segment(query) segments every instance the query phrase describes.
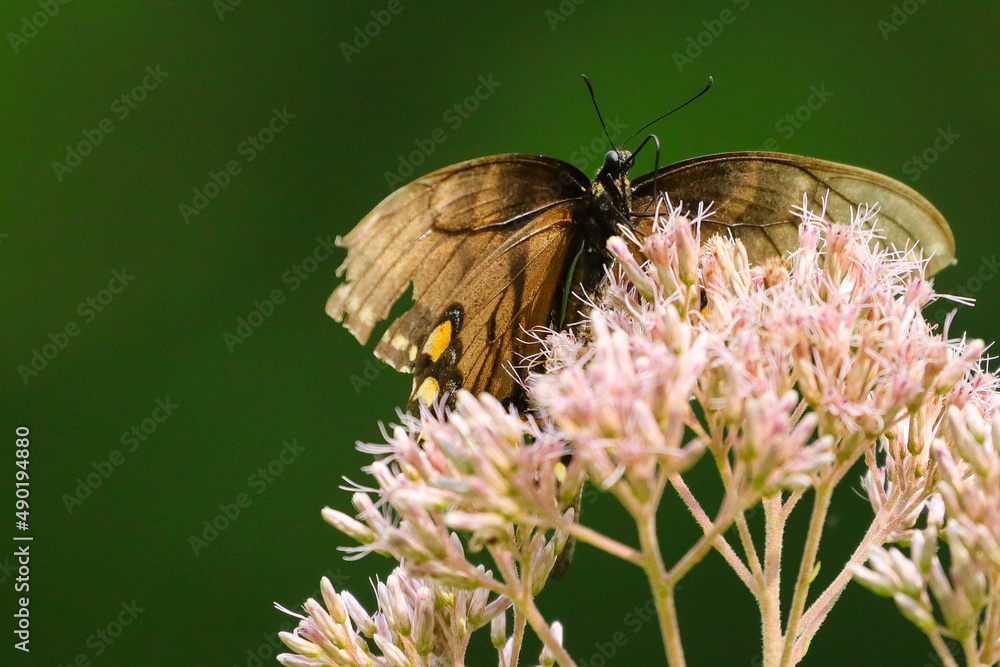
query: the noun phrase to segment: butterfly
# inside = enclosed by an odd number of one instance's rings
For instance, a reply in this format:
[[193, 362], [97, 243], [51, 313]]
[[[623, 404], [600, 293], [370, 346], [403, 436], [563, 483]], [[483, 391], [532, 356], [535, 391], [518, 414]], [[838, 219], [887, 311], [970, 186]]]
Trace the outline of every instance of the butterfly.
[[799, 219], [790, 212], [804, 200], [818, 207], [825, 196], [827, 219], [840, 224], [851, 221], [851, 208], [867, 203], [880, 204], [879, 228], [888, 243], [900, 248], [920, 244], [930, 274], [954, 262], [954, 239], [945, 218], [922, 196], [904, 184], [876, 172], [824, 160], [776, 152], [734, 152], [691, 158], [629, 180], [636, 155], [617, 147], [607, 153], [593, 180], [574, 166], [554, 158], [522, 154], [497, 155], [460, 162], [425, 175], [391, 193], [337, 243], [349, 251], [337, 274], [347, 277], [328, 299], [325, 311], [364, 344], [412, 282], [413, 306], [392, 322], [376, 346], [375, 355], [398, 371], [415, 374], [409, 407], [464, 389], [512, 401], [520, 388], [510, 367], [538, 350], [524, 333], [539, 326], [561, 329], [574, 314], [565, 312], [564, 303], [572, 291], [593, 295], [610, 259], [605, 243], [623, 223], [640, 239], [651, 232], [653, 212], [659, 193], [668, 193], [674, 202], [714, 204], [713, 212], [701, 227], [702, 240], [719, 233], [741, 240], [753, 265], [797, 249]]

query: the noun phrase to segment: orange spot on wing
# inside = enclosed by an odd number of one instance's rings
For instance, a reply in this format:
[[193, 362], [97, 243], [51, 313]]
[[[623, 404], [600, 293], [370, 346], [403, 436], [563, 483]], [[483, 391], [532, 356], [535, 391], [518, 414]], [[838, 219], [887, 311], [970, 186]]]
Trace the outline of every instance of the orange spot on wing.
[[427, 377], [413, 393], [414, 397], [428, 405], [431, 405], [440, 393], [440, 387], [438, 381], [432, 377]]
[[430, 357], [431, 362], [436, 362], [444, 352], [451, 342], [452, 330], [452, 325], [450, 320], [445, 320], [432, 331], [424, 344], [422, 352], [426, 354]]

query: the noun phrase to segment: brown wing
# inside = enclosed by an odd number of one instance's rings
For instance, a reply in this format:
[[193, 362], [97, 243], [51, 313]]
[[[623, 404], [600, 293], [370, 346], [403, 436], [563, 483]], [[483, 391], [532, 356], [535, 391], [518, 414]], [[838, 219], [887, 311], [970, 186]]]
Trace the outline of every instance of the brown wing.
[[[695, 158], [677, 163], [641, 177], [633, 183], [633, 211], [648, 211], [653, 209], [654, 181], [658, 192], [667, 192], [675, 203], [682, 199], [686, 206], [699, 202], [714, 203], [711, 221], [703, 224], [702, 234], [731, 233], [746, 245], [751, 261], [759, 263], [769, 256], [786, 254], [798, 247], [797, 218], [790, 213], [792, 207], [801, 206], [804, 192], [812, 205], [817, 206], [829, 191], [827, 218], [834, 222], [850, 222], [851, 208], [866, 204], [880, 204], [878, 226], [888, 242], [901, 249], [917, 241], [929, 260], [928, 271], [932, 274], [954, 262], [954, 239], [945, 218], [922, 196], [911, 188], [887, 176], [864, 169], [818, 159], [773, 152], [735, 152]], [[648, 231], [650, 223], [648, 218], [637, 218], [640, 229]]]
[[547, 323], [568, 254], [580, 239], [574, 216], [590, 182], [576, 167], [554, 159], [525, 155], [501, 155], [462, 162], [429, 174], [397, 190], [372, 210], [339, 244], [349, 249], [347, 258], [337, 273], [347, 277], [327, 301], [327, 314], [343, 323], [362, 344], [413, 280], [413, 306], [392, 323], [376, 347], [375, 354], [399, 371], [416, 373], [414, 395], [425, 399], [462, 387], [474, 392], [489, 391], [500, 398], [509, 396], [514, 383], [502, 365], [524, 352], [522, 330]]

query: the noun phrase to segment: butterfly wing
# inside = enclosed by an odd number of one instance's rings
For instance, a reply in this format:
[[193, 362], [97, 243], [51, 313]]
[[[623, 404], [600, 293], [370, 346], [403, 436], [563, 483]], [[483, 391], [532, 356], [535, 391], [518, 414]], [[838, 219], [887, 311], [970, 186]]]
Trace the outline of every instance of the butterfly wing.
[[399, 371], [415, 373], [414, 397], [429, 401], [442, 391], [453, 392], [461, 387], [474, 392], [486, 391], [505, 399], [515, 384], [502, 365], [528, 352], [528, 345], [519, 341], [525, 329], [547, 324], [568, 256], [581, 241], [574, 220], [590, 182], [576, 167], [557, 160], [529, 155], [502, 155], [467, 161], [433, 172], [393, 192], [337, 243], [348, 249], [347, 258], [337, 273], [347, 278], [328, 299], [327, 314], [344, 324], [362, 344], [412, 282], [414, 305], [391, 324], [375, 348], [375, 355]]
[[[672, 201], [714, 203], [712, 216], [702, 227], [702, 234], [730, 233], [745, 244], [752, 262], [759, 263], [770, 256], [780, 256], [798, 248], [798, 218], [790, 213], [793, 207], [802, 205], [802, 195], [806, 194], [810, 203], [818, 208], [828, 192], [827, 218], [843, 225], [851, 220], [851, 208], [866, 204], [880, 204], [878, 226], [887, 242], [901, 249], [918, 242], [926, 258], [930, 257], [927, 271], [931, 274], [954, 262], [954, 239], [945, 218], [922, 196], [911, 188], [889, 177], [869, 170], [818, 159], [773, 152], [732, 152], [689, 159], [640, 177], [633, 184], [632, 211], [652, 211], [654, 204], [654, 190], [668, 193]], [[636, 218], [640, 230], [649, 230], [650, 218]]]

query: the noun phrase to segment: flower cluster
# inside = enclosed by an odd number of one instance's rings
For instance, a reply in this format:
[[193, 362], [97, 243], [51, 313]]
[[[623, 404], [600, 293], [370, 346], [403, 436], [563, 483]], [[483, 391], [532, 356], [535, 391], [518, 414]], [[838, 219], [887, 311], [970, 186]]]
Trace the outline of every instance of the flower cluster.
[[[544, 644], [540, 664], [575, 665], [562, 644], [562, 626], [545, 620], [534, 603], [570, 539], [601, 549], [643, 569], [652, 590], [669, 664], [684, 664], [673, 596], [677, 582], [714, 548], [733, 569], [761, 608], [765, 666], [795, 665], [852, 576], [887, 595], [935, 641], [976, 637], [984, 615], [996, 632], [982, 634], [977, 655], [988, 662], [1000, 655], [1000, 615], [991, 602], [1000, 569], [1000, 432], [992, 425], [999, 406], [996, 378], [978, 368], [982, 342], [949, 340], [923, 318], [921, 310], [937, 298], [913, 249], [886, 248], [876, 231], [876, 210], [860, 210], [849, 226], [832, 225], [803, 204], [797, 225], [798, 250], [785, 258], [769, 255], [774, 239], [794, 232], [792, 224], [733, 230], [738, 238], [700, 237], [706, 211], [690, 220], [671, 208], [642, 239], [628, 233], [607, 242], [613, 262], [582, 325], [544, 335], [524, 382], [531, 410], [522, 415], [488, 395], [456, 394], [452, 410], [425, 407], [385, 433], [385, 444], [364, 446], [379, 457], [367, 469], [375, 484], [353, 489], [357, 518], [327, 507], [325, 519], [358, 543], [356, 554], [375, 552], [397, 559], [399, 567], [377, 590], [380, 611], [369, 619], [348, 594], [323, 589], [326, 609], [311, 600], [297, 632], [282, 637], [298, 655], [283, 655], [285, 665], [407, 665], [460, 664], [469, 631], [489, 622], [500, 665], [517, 665], [524, 629], [529, 626]], [[868, 465], [863, 482], [876, 516], [856, 551], [821, 594], [810, 597], [823, 530], [834, 488], [860, 459]], [[634, 543], [620, 542], [581, 523], [574, 505], [586, 480], [621, 504], [636, 523]], [[673, 565], [663, 562], [655, 516], [671, 490], [700, 526], [703, 535]], [[784, 529], [789, 516], [811, 489], [812, 510], [790, 602], [779, 600]], [[684, 481], [685, 472], [706, 458], [715, 466], [723, 493], [717, 508], [703, 507]], [[759, 505], [765, 513], [765, 535], [753, 535], [745, 513]], [[940, 535], [948, 542], [951, 559], [947, 570], [934, 553]], [[900, 539], [911, 542], [911, 558], [881, 545]], [[505, 607], [513, 607], [513, 632], [507, 636]], [[739, 543], [731, 545], [726, 532], [734, 526]]]
[[518, 552], [518, 559], [532, 562], [532, 578], [543, 582], [566, 541], [565, 531], [556, 531], [546, 540], [545, 529], [562, 527], [573, 520], [572, 504], [584, 481], [580, 464], [571, 462], [568, 468], [562, 461], [568, 452], [565, 440], [542, 428], [530, 416], [523, 418], [487, 394], [477, 398], [466, 392], [458, 393], [454, 411], [423, 409], [420, 417], [402, 416], [403, 425], [395, 427], [384, 448], [375, 449], [387, 455], [366, 468], [378, 484], [377, 495], [392, 511], [387, 515], [379, 512], [368, 493], [359, 490], [353, 498], [364, 524], [328, 507], [323, 513], [327, 520], [362, 543], [361, 551], [379, 551], [406, 562], [407, 568], [415, 574], [445, 578], [458, 585], [477, 586], [484, 580], [468, 563], [452, 531], [468, 532], [471, 552], [486, 546]]
[[[287, 667], [355, 666], [384, 667], [406, 667], [435, 664], [428, 659], [432, 655], [443, 656], [451, 664], [460, 664], [472, 631], [489, 623], [502, 635], [508, 601], [503, 598], [490, 599], [486, 589], [461, 590], [431, 581], [411, 578], [399, 568], [384, 582], [377, 582], [375, 589], [379, 611], [370, 615], [350, 592], [337, 592], [325, 576], [321, 581], [322, 604], [311, 598], [305, 603], [306, 617], [295, 613], [301, 620], [295, 631], [279, 633], [281, 640], [296, 653], [279, 655], [277, 660]], [[376, 646], [374, 652], [367, 639]]]
[[[856, 565], [853, 569], [856, 578], [875, 593], [893, 598], [902, 613], [929, 637], [936, 647], [941, 646], [943, 636], [960, 642], [968, 659], [978, 664], [993, 664], [1000, 660], [1000, 496], [1000, 414], [985, 419], [979, 406], [971, 404], [962, 409], [954, 405], [948, 407], [942, 435], [932, 446], [932, 456], [937, 466], [936, 492], [929, 504], [925, 528], [909, 531], [910, 556], [906, 556], [897, 548], [872, 547], [867, 567]], [[946, 566], [938, 555], [941, 540], [947, 545], [948, 558]]]

